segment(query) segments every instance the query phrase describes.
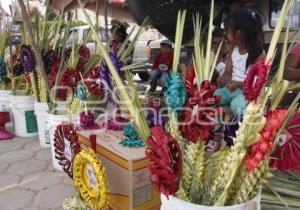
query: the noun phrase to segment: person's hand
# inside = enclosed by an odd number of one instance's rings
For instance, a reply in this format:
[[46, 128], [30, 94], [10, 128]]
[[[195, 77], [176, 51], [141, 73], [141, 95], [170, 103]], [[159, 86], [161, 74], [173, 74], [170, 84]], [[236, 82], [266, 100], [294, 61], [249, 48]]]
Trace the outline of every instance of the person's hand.
[[231, 81], [227, 84], [227, 88], [230, 92], [234, 92], [237, 88], [238, 86], [237, 82], [233, 81]]

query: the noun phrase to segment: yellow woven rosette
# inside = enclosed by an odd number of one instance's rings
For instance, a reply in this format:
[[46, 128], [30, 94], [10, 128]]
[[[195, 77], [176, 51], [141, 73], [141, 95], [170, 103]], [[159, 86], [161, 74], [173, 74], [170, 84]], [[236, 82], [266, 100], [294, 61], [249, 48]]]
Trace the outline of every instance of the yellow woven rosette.
[[98, 210], [102, 209], [107, 206], [108, 200], [108, 190], [106, 176], [104, 167], [101, 162], [97, 157], [95, 153], [92, 149], [86, 149], [77, 154], [74, 160], [73, 167], [73, 180], [76, 187], [78, 191], [86, 203], [93, 209]]

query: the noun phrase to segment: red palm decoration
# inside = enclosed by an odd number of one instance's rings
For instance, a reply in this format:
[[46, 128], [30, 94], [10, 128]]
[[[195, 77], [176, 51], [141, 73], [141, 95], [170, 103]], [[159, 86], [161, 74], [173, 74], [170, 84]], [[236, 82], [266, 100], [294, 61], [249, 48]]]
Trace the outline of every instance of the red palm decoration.
[[55, 131], [54, 139], [55, 155], [56, 153], [55, 158], [59, 160], [59, 164], [62, 166], [64, 171], [72, 178], [73, 176], [73, 161], [75, 157], [75, 155], [79, 153], [81, 148], [78, 140], [78, 136], [76, 132], [75, 127], [73, 124], [65, 123], [60, 123], [62, 124], [58, 125]]
[[300, 113], [297, 113], [292, 119], [287, 126], [281, 140], [283, 140], [283, 142], [279, 142], [279, 144], [274, 152], [270, 161], [270, 166], [278, 168], [280, 170], [296, 170], [300, 172]]
[[195, 71], [194, 67], [188, 71], [185, 76], [186, 89], [188, 94], [189, 99], [190, 98], [193, 97], [195, 93], [197, 90], [197, 85], [195, 83]]
[[87, 74], [84, 80], [85, 85], [90, 93], [95, 96], [101, 96], [102, 94], [102, 90], [100, 78], [100, 68], [97, 66], [96, 66]]
[[147, 139], [147, 143], [148, 147], [146, 151], [146, 155], [151, 161], [148, 167], [151, 173], [150, 177], [150, 181], [156, 186], [159, 191], [167, 196], [171, 195], [177, 192], [179, 185], [180, 179], [182, 175], [182, 156], [178, 142], [168, 133], [165, 132], [162, 127], [152, 127], [151, 130], [151, 136]]
[[221, 98], [218, 96], [213, 96], [217, 86], [211, 84], [208, 80], [203, 81], [199, 90], [195, 82], [195, 69], [193, 68], [187, 72], [185, 79], [186, 87], [189, 98], [184, 108], [183, 114], [180, 121], [185, 122], [179, 127], [183, 137], [195, 143], [200, 139], [204, 141], [207, 141], [211, 135], [211, 130], [215, 127], [216, 123], [212, 120], [218, 115], [218, 110], [214, 108], [211, 109], [207, 107], [214, 107], [220, 102]]
[[286, 116], [287, 110], [285, 109], [277, 109], [267, 114], [267, 121], [264, 127], [260, 133], [260, 137], [257, 143], [253, 144], [250, 148], [250, 151], [245, 161], [247, 166], [248, 171], [249, 173], [251, 172], [260, 165], [263, 160], [267, 157], [267, 155], [271, 150], [273, 146], [273, 142], [275, 137], [283, 122]]
[[84, 68], [84, 66], [88, 61], [88, 60], [90, 57], [90, 52], [89, 47], [88, 49], [85, 45], [81, 45], [78, 52], [80, 57], [79, 58], [76, 68], [77, 71], [83, 72]]

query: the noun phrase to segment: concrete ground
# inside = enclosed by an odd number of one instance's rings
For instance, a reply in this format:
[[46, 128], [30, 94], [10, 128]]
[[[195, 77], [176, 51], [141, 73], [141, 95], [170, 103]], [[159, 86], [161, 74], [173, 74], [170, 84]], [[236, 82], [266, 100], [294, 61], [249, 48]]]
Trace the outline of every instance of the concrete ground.
[[0, 210], [62, 210], [62, 204], [65, 198], [74, 194], [75, 193], [75, 189], [70, 178], [63, 172], [56, 171], [52, 166], [50, 149], [40, 147], [39, 142], [37, 137], [29, 138], [21, 138], [17, 137], [12, 140], [6, 141], [0, 141]]

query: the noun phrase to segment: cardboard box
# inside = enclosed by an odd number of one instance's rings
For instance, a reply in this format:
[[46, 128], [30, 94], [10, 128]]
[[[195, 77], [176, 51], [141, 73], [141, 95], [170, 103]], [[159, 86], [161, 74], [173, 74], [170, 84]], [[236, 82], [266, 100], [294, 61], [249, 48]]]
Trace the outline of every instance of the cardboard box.
[[120, 131], [105, 131], [95, 130], [93, 131], [79, 131], [79, 141], [86, 146], [90, 146], [89, 136], [93, 134], [97, 136], [97, 140], [96, 151], [105, 167], [109, 188], [109, 207], [114, 210], [159, 210], [161, 204], [160, 197], [160, 193], [154, 189], [149, 179], [149, 172], [147, 168], [149, 161], [145, 154], [145, 148], [126, 148], [119, 144], [120, 141], [125, 138]]

